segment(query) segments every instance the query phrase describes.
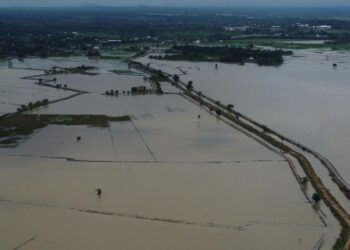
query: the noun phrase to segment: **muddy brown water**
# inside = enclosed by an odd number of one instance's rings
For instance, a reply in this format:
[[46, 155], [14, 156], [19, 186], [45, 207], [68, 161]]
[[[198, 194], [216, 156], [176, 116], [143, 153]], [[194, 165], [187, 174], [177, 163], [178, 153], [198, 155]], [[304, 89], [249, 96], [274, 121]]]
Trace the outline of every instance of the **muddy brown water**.
[[[23, 249], [236, 249], [309, 249], [323, 245], [324, 249], [330, 249], [340, 231], [339, 224], [321, 203], [321, 211], [327, 223], [326, 227], [303, 195], [287, 163], [280, 157], [178, 95], [162, 95], [106, 97], [99, 94], [99, 89], [92, 83], [86, 85], [86, 76], [73, 76], [78, 87], [96, 88], [96, 93], [91, 93], [36, 109], [31, 113], [44, 114], [104, 114], [114, 116], [130, 114], [134, 122], [111, 123], [110, 128], [94, 128], [83, 126], [64, 126], [50, 125], [40, 130], [15, 149], [1, 149], [0, 155], [0, 249], [13, 249], [23, 244]], [[95, 193], [95, 188], [101, 188], [103, 192], [100, 198]], [[121, 87], [126, 83], [115, 81], [113, 87]], [[83, 138], [80, 142], [75, 141], [77, 134]]]

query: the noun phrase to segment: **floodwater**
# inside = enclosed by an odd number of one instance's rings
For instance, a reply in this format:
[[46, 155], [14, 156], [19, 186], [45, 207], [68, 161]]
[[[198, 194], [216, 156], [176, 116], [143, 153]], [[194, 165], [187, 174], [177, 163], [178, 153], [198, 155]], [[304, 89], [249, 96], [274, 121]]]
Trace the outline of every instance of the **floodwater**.
[[113, 70], [115, 69], [124, 70], [128, 69], [127, 65], [124, 61], [120, 60], [115, 60], [97, 59], [84, 57], [53, 57], [45, 59], [37, 58], [27, 58], [22, 60], [12, 59], [14, 69], [15, 68], [24, 68], [45, 69], [49, 69], [53, 67], [77, 67], [83, 65], [96, 67], [103, 71]]
[[[340, 231], [339, 224], [321, 202], [320, 210], [326, 226], [301, 191], [286, 161], [257, 142], [241, 133], [177, 94], [157, 95], [122, 95], [115, 97], [101, 95], [109, 83], [116, 89], [123, 89], [126, 84], [142, 77], [124, 76], [126, 81], [108, 82], [116, 76], [104, 73], [97, 76], [73, 75], [61, 76], [74, 78], [74, 87], [92, 92], [30, 111], [36, 114], [103, 114], [111, 116], [131, 115], [132, 122], [112, 122], [108, 128], [97, 128], [82, 126], [49, 125], [39, 130], [16, 148], [1, 149], [0, 157], [0, 249], [14, 249], [20, 246], [24, 249], [206, 249], [307, 249], [322, 247], [330, 250]], [[94, 191], [98, 187], [104, 191], [99, 198]], [[82, 140], [76, 141], [76, 136], [81, 136]]]
[[[138, 148], [142, 142], [145, 154], [144, 158], [138, 153], [133, 153], [134, 157], [140, 158], [147, 162], [152, 155], [154, 161], [173, 161], [177, 162], [186, 161], [210, 162], [243, 161], [262, 160], [260, 161], [281, 160], [279, 156], [267, 150], [259, 144], [223, 123], [178, 95], [166, 95], [158, 96], [154, 95], [132, 96], [109, 97], [91, 94], [87, 94], [67, 101], [55, 103], [46, 108], [39, 108], [32, 112], [39, 114], [62, 114], [65, 110], [65, 114], [104, 114], [112, 116], [132, 115], [133, 123], [112, 123], [110, 130], [111, 134], [101, 135], [102, 132], [94, 133], [81, 131], [81, 133], [98, 138], [105, 137], [109, 142], [111, 136], [116, 146], [116, 151], [121, 158], [126, 160], [122, 152], [132, 152], [131, 149]], [[50, 136], [59, 136], [58, 140], [63, 142], [56, 145], [65, 149], [67, 145], [62, 144], [65, 139], [65, 132], [57, 126], [52, 126], [53, 132], [47, 128], [40, 132], [33, 138], [12, 151], [18, 154], [33, 154], [24, 149], [43, 153], [32, 145], [32, 140], [42, 144], [49, 141]], [[80, 129], [74, 130], [67, 128], [67, 132], [72, 139], [66, 141], [70, 143], [78, 134]], [[85, 154], [89, 159], [95, 160], [91, 154]], [[38, 148], [53, 148], [42, 145]], [[93, 95], [98, 102], [86, 100], [93, 100]], [[91, 143], [95, 143], [95, 139], [91, 139]], [[82, 104], [73, 103], [74, 100]], [[97, 110], [93, 107], [102, 108]], [[196, 118], [199, 113], [200, 119]], [[134, 160], [129, 157], [130, 161]], [[68, 107], [76, 107], [71, 109]], [[149, 147], [149, 151], [145, 151]]]
[[30, 102], [38, 101], [46, 98], [52, 101], [72, 95], [73, 92], [54, 89], [52, 88], [39, 86], [34, 84], [34, 81], [30, 80], [20, 79], [26, 76], [42, 74], [42, 71], [34, 71], [11, 69], [0, 69], [0, 113], [6, 113], [15, 112], [19, 106], [23, 104], [26, 105]]
[[66, 74], [60, 74], [53, 76], [49, 76], [48, 78], [56, 77], [57, 81], [57, 84], [67, 85], [70, 88], [91, 92], [99, 93], [103, 93], [110, 90], [117, 90], [121, 93], [123, 91], [131, 91], [131, 87], [146, 86], [149, 90], [150, 86], [149, 82], [144, 80], [143, 76], [133, 75], [119, 75], [114, 73], [108, 72], [102, 72], [101, 74], [95, 75]]
[[[325, 234], [326, 248], [330, 248], [336, 230], [331, 226], [325, 228], [302, 195], [293, 178], [286, 163], [233, 163], [220, 165], [188, 163], [184, 165], [169, 163], [104, 163], [72, 162], [50, 159], [10, 157], [2, 157], [1, 174], [1, 188], [0, 217], [2, 222], [0, 226], [1, 249], [12, 249], [34, 236], [38, 237], [24, 249], [60, 249], [64, 248], [75, 249], [163, 249], [233, 249], [311, 249]], [[104, 191], [100, 198], [95, 195], [93, 190], [98, 187]], [[271, 176], [280, 176], [272, 183]]]
[[[234, 104], [237, 110], [306, 145], [314, 149], [325, 156], [334, 164], [345, 179], [350, 181], [350, 169], [349, 165], [350, 159], [350, 142], [347, 138], [350, 126], [350, 74], [350, 53], [324, 50], [297, 50], [294, 57], [287, 57], [285, 63], [279, 67], [261, 67], [250, 63], [243, 66], [231, 64], [218, 64], [218, 69], [215, 68], [213, 63], [201, 63], [157, 61], [146, 59], [140, 59], [145, 62], [153, 62], [153, 67], [158, 67], [167, 72], [181, 75], [182, 80], [195, 82], [193, 86], [209, 96], [226, 104]], [[333, 68], [332, 63], [337, 63], [339, 67]], [[186, 75], [182, 75], [182, 71], [186, 71]]]

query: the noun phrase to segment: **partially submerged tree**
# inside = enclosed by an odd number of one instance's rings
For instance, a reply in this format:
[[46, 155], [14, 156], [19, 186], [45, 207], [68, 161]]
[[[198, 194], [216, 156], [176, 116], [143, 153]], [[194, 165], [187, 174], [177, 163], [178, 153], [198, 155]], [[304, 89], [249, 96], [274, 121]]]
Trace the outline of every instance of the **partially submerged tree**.
[[233, 110], [234, 106], [233, 104], [228, 104], [226, 107], [227, 110], [231, 112]]
[[304, 186], [305, 185], [307, 184], [309, 180], [308, 181], [308, 177], [303, 177], [301, 178], [301, 182]]
[[189, 90], [193, 90], [193, 82], [192, 81], [188, 81], [187, 85], [186, 86], [187, 89]]
[[179, 81], [179, 76], [175, 74], [173, 77], [173, 79], [175, 82]]
[[320, 195], [318, 193], [314, 193], [312, 196], [312, 198], [315, 203], [319, 203], [321, 199]]

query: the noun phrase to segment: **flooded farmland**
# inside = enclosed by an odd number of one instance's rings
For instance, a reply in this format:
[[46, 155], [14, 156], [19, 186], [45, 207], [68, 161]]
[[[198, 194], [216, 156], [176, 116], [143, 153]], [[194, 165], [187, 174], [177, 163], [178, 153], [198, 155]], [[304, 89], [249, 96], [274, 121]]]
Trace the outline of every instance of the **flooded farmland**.
[[[286, 57], [285, 63], [279, 67], [263, 67], [252, 64], [240, 65], [219, 63], [216, 70], [214, 63], [200, 63], [161, 61], [150, 60], [147, 58], [139, 59], [143, 62], [151, 63], [151, 65], [173, 74], [178, 74], [183, 81], [193, 81], [195, 88], [225, 104], [234, 104], [236, 109], [254, 119], [285, 135], [314, 149], [329, 159], [349, 184], [350, 180], [349, 153], [350, 142], [345, 136], [349, 130], [349, 94], [350, 86], [348, 82], [350, 75], [350, 67], [349, 52], [322, 50], [296, 50], [293, 57]], [[333, 191], [338, 192], [337, 188], [328, 177], [328, 172], [323, 166], [319, 166], [318, 170], [325, 178], [324, 180]], [[350, 209], [350, 202], [340, 194], [338, 198], [342, 200], [343, 205]], [[337, 63], [338, 67], [332, 67], [333, 63]]]
[[15, 112], [20, 105], [25, 105], [32, 102], [46, 98], [50, 100], [54, 100], [66, 97], [72, 94], [70, 91], [66, 91], [53, 89], [49, 88], [43, 88], [37, 85], [34, 85], [33, 82], [25, 79], [20, 78], [30, 75], [35, 75], [42, 74], [42, 71], [33, 71], [13, 69], [0, 69], [1, 78], [0, 85], [0, 114]]
[[[23, 249], [231, 249], [294, 249], [331, 248], [339, 234], [340, 226], [323, 203], [315, 210], [301, 190], [286, 160], [280, 156], [183, 97], [170, 84], [164, 83], [164, 88], [176, 94], [159, 94], [106, 96], [101, 94], [110, 89], [128, 90], [136, 86], [150, 84], [142, 76], [113, 74], [108, 70], [128, 68], [125, 63], [118, 61], [112, 66], [104, 61], [96, 63], [100, 74], [91, 76], [77, 74], [57, 75], [57, 83], [67, 83], [73, 88], [88, 92], [75, 97], [31, 110], [26, 114], [39, 115], [105, 115], [113, 117], [130, 116], [130, 121], [109, 122], [107, 127], [50, 124], [37, 130], [16, 147], [0, 149], [0, 249], [14, 249], [25, 242]], [[293, 137], [316, 143], [326, 139], [315, 135], [316, 114], [307, 118], [307, 101], [300, 96], [298, 90], [305, 88], [311, 92], [312, 86], [306, 87], [300, 82], [277, 87], [281, 82], [268, 77], [269, 70], [283, 71], [283, 68], [260, 68], [251, 65], [241, 66], [220, 64], [216, 72], [212, 64], [190, 64], [182, 63], [187, 74], [182, 79], [191, 80], [205, 93], [226, 103], [234, 103], [239, 110]], [[25, 87], [42, 89], [45, 98], [52, 93], [72, 93], [62, 90], [34, 85], [34, 81], [23, 80], [26, 86], [17, 85], [18, 91]], [[45, 59], [21, 62], [29, 68], [45, 68]], [[165, 71], [177, 72], [176, 63], [161, 62], [160, 68]], [[265, 77], [257, 76], [248, 83], [242, 80], [252, 75], [251, 70], [261, 70]], [[300, 121], [287, 120], [298, 111], [306, 117]], [[78, 59], [59, 60], [60, 65], [74, 65]], [[291, 58], [284, 67], [298, 67], [297, 58]], [[94, 193], [97, 187], [104, 191], [100, 197]], [[327, 149], [327, 145], [319, 145], [316, 149], [322, 151]], [[337, 70], [346, 75], [345, 64]], [[36, 72], [26, 70], [22, 76], [32, 75]], [[309, 123], [305, 127], [308, 131], [302, 129], [300, 122]], [[23, 84], [19, 76], [13, 84]], [[341, 81], [340, 88], [346, 89], [346, 83]], [[278, 80], [287, 79], [283, 73]], [[314, 61], [323, 55], [315, 54]], [[309, 84], [314, 79], [309, 75]], [[330, 67], [321, 63], [319, 67]], [[47, 65], [53, 66], [51, 59]], [[4, 113], [11, 112], [4, 108]]]
[[[198, 63], [161, 61], [157, 63], [153, 60], [143, 59], [152, 65], [172, 74], [179, 74], [184, 81], [193, 81], [196, 88], [208, 95], [227, 104], [233, 103], [238, 110], [271, 127], [315, 149], [329, 158], [336, 165], [338, 170], [350, 181], [349, 155], [348, 150], [350, 143], [344, 135], [348, 133], [350, 112], [348, 108], [350, 103], [349, 93], [350, 63], [349, 52], [304, 50], [295, 52], [295, 57], [286, 57], [285, 63], [279, 67], [261, 67], [250, 63], [243, 66], [219, 63], [218, 69], [214, 68], [214, 63]], [[339, 67], [333, 68], [332, 63], [337, 63]]]

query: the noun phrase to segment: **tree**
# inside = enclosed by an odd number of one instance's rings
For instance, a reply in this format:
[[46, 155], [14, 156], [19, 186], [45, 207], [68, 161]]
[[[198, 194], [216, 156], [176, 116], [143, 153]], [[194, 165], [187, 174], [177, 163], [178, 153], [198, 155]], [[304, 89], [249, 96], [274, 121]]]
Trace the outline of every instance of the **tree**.
[[308, 177], [302, 177], [301, 180], [302, 184], [305, 185], [308, 183]]
[[179, 76], [175, 74], [173, 77], [173, 79], [175, 82], [179, 81]]
[[163, 73], [162, 70], [157, 70], [157, 74], [159, 78], [162, 78], [163, 77]]
[[193, 90], [193, 82], [191, 81], [189, 81], [186, 86], [187, 89], [189, 90]]
[[319, 202], [321, 199], [320, 195], [318, 193], [314, 193], [312, 196], [312, 200], [313, 199], [315, 203], [319, 203]]
[[228, 104], [226, 107], [227, 110], [231, 112], [233, 110], [234, 106], [233, 104]]
[[98, 49], [92, 49], [88, 51], [87, 56], [90, 57], [100, 57], [101, 55]]

